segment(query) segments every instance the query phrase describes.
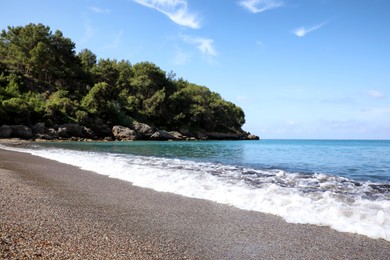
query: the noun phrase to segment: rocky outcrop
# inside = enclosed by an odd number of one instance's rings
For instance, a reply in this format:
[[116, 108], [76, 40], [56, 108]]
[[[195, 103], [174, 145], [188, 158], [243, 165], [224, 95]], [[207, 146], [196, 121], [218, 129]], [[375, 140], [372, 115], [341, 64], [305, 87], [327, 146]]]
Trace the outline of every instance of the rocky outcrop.
[[189, 138], [184, 136], [180, 133], [176, 131], [170, 131], [169, 134], [171, 134], [175, 139], [176, 140], [188, 140]]
[[138, 133], [142, 139], [150, 139], [150, 137], [156, 133], [157, 130], [158, 132], [157, 128], [156, 128], [144, 123], [134, 122], [133, 121], [132, 128], [132, 129]]
[[117, 125], [112, 128], [112, 133], [116, 140], [136, 140], [140, 139], [140, 137], [138, 133], [134, 130], [131, 129], [127, 127]]
[[260, 140], [260, 137], [249, 133], [247, 136], [247, 140]]
[[244, 133], [230, 133], [212, 132], [201, 132], [197, 134], [199, 140], [259, 140], [259, 138], [258, 136], [243, 132]]
[[11, 137], [14, 137], [24, 139], [30, 139], [33, 137], [33, 133], [31, 129], [31, 128], [28, 127], [23, 125], [13, 125], [12, 127], [11, 125], [12, 131]]
[[164, 130], [159, 130], [155, 132], [150, 138], [152, 140], [166, 141], [167, 140], [178, 140], [174, 135]]
[[32, 130], [34, 134], [45, 134], [47, 132], [47, 128], [46, 128], [44, 123], [37, 123], [31, 127]]
[[76, 124], [65, 124], [51, 128], [47, 128], [44, 123], [38, 123], [32, 126], [31, 128], [23, 125], [12, 125], [14, 126], [2, 125], [0, 128], [0, 138], [17, 138], [26, 139], [61, 140], [82, 141], [87, 140], [122, 141], [145, 140], [157, 140], [161, 141], [174, 140], [259, 140], [258, 136], [243, 132], [239, 133], [202, 132], [176, 131], [172, 131], [160, 130], [154, 127], [144, 123], [134, 122], [130, 127], [128, 127], [117, 125], [110, 128], [104, 124], [103, 131], [98, 134], [94, 131], [84, 126]]
[[12, 134], [12, 127], [7, 125], [2, 125], [0, 128], [0, 138], [10, 138]]
[[63, 139], [82, 140], [87, 138], [90, 139], [96, 139], [95, 133], [90, 129], [80, 125], [76, 124], [66, 124], [53, 128], [47, 128], [44, 123], [38, 123], [30, 127], [22, 125], [11, 125], [13, 126], [4, 125], [0, 127], [0, 138], [17, 138], [29, 140], [30, 139], [35, 139], [52, 140]]
[[90, 129], [80, 125], [76, 124], [66, 124], [59, 126], [57, 131], [59, 136], [65, 138], [77, 137], [80, 138], [96, 138], [94, 132]]

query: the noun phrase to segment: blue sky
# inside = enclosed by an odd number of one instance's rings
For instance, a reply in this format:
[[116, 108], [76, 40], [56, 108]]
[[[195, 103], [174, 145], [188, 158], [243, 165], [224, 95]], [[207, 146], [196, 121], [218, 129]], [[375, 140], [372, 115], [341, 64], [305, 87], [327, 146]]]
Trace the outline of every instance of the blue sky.
[[3, 0], [0, 4], [0, 28], [37, 23], [48, 25], [53, 31], [60, 30], [76, 43], [77, 51], [88, 48], [100, 58], [112, 58], [129, 60], [133, 64], [142, 61], [151, 61], [167, 72], [174, 71], [176, 75], [196, 84], [207, 86], [213, 91], [220, 93], [222, 97], [242, 107], [246, 115], [244, 129], [265, 138], [374, 139], [390, 139], [390, 0], [65, 0]]

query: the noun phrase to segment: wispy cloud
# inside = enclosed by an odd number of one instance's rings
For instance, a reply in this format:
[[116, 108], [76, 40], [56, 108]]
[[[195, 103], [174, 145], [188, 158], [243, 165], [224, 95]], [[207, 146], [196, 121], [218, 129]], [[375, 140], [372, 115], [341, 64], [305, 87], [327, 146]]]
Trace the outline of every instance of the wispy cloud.
[[327, 24], [327, 22], [323, 22], [323, 23], [318, 24], [314, 26], [308, 28], [304, 27], [300, 27], [292, 31], [295, 35], [299, 37], [303, 37], [307, 35], [308, 33], [312, 32], [321, 28]]
[[170, 18], [174, 22], [179, 25], [187, 27], [194, 29], [200, 29], [200, 22], [197, 16], [189, 12], [187, 5], [187, 0], [132, 0], [138, 3], [147, 7], [152, 8], [164, 14]]
[[214, 43], [213, 39], [199, 37], [181, 36], [181, 37], [185, 42], [196, 46], [202, 54], [202, 55], [210, 57], [214, 57], [217, 56], [217, 52], [214, 47]]
[[385, 96], [384, 93], [381, 92], [376, 90], [371, 90], [367, 93], [370, 97], [375, 98], [383, 98]]
[[97, 7], [89, 7], [90, 10], [96, 13], [102, 13], [106, 14], [111, 12], [111, 11], [110, 9], [106, 9]]
[[283, 6], [284, 4], [284, 2], [280, 0], [242, 0], [238, 2], [240, 3], [239, 4], [253, 13], [258, 13], [266, 11], [272, 9], [278, 8]]

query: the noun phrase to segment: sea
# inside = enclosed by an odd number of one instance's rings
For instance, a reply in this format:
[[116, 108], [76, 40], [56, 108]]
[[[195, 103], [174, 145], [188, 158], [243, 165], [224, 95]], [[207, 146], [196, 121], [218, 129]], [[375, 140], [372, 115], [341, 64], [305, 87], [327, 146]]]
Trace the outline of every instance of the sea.
[[339, 231], [359, 234], [375, 239], [384, 239], [390, 242], [390, 140], [261, 140], [259, 141], [191, 141], [169, 142], [147, 141], [119, 142], [71, 142], [31, 143], [15, 146], [0, 146], [0, 148], [28, 153], [79, 167], [106, 176], [127, 181], [137, 186], [148, 188], [161, 192], [168, 192], [188, 197], [202, 199], [232, 206], [243, 210], [254, 211], [276, 215], [291, 223], [310, 224], [329, 227]]

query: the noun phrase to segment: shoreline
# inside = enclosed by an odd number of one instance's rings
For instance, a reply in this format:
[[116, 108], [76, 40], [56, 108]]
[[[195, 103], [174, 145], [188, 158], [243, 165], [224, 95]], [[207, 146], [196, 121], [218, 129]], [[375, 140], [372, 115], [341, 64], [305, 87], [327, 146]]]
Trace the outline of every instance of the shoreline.
[[95, 257], [140, 258], [154, 259], [159, 258], [182, 259], [258, 259], [262, 258], [289, 259], [315, 258], [330, 259], [388, 259], [390, 255], [390, 243], [381, 239], [372, 239], [359, 235], [338, 232], [326, 227], [290, 224], [275, 216], [251, 211], [245, 211], [212, 202], [184, 197], [168, 193], [163, 193], [133, 186], [129, 183], [90, 172], [81, 170], [75, 167], [23, 153], [14, 152], [0, 149], [0, 199], [1, 203], [0, 258], [35, 257], [52, 257], [91, 258]]

